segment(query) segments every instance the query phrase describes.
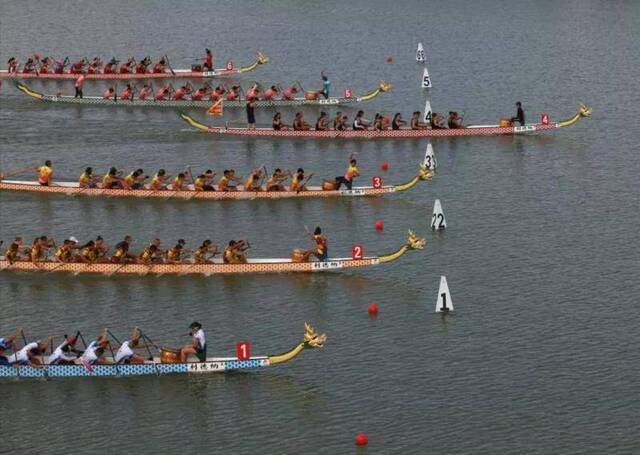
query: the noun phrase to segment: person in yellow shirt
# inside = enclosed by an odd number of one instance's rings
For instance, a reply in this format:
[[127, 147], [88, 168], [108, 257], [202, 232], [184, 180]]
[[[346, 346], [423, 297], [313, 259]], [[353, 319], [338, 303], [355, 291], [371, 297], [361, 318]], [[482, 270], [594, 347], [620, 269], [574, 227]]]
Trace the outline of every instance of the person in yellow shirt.
[[262, 182], [263, 172], [262, 167], [251, 172], [244, 185], [244, 191], [262, 191]]
[[294, 191], [298, 192], [302, 191], [306, 191], [307, 189], [305, 185], [305, 178], [307, 181], [313, 176], [313, 172], [306, 177], [303, 168], [299, 168], [296, 173], [292, 176], [291, 180], [290, 191]]
[[360, 175], [357, 165], [357, 161], [351, 155], [349, 159], [349, 163], [348, 168], [344, 176], [339, 176], [335, 178], [337, 186], [336, 188], [338, 191], [343, 183], [350, 191], [352, 189], [353, 179]]
[[120, 176], [120, 174], [115, 167], [112, 167], [107, 174], [103, 177], [102, 182], [102, 189], [123, 189], [122, 179], [123, 180]]
[[186, 173], [181, 172], [174, 179], [171, 185], [171, 190], [174, 191], [182, 191], [187, 189], [187, 186], [186, 181], [187, 177]]
[[166, 190], [166, 186], [165, 183], [169, 178], [164, 169], [160, 169], [154, 176], [151, 183], [151, 189], [155, 191], [162, 190]]
[[53, 173], [52, 164], [50, 160], [46, 160], [43, 166], [37, 167], [36, 171], [38, 174], [38, 182], [43, 186], [50, 186], [52, 181]]
[[123, 180], [123, 187], [126, 189], [144, 189], [144, 181], [148, 178], [144, 175], [144, 171], [141, 169], [137, 169], [126, 176]]
[[218, 189], [221, 191], [237, 191], [237, 186], [232, 183], [235, 182], [240, 182], [241, 180], [239, 177], [235, 176], [235, 172], [232, 168], [231, 170], [225, 170], [223, 173], [223, 177], [219, 180], [218, 185]]
[[81, 175], [79, 179], [79, 188], [96, 188], [98, 179], [93, 175], [93, 171], [92, 167], [87, 167]]

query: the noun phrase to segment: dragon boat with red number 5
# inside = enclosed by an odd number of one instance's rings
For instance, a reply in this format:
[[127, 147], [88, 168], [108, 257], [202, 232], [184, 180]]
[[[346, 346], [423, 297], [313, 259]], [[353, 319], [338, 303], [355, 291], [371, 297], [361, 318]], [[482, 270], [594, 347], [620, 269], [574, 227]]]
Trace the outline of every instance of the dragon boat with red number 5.
[[22, 66], [13, 58], [9, 60], [9, 69], [0, 70], [0, 78], [48, 80], [77, 80], [82, 74], [86, 80], [126, 80], [165, 79], [169, 78], [178, 79], [196, 79], [213, 78], [238, 75], [250, 72], [269, 61], [268, 57], [259, 52], [252, 62], [244, 66], [236, 67], [231, 60], [227, 61], [225, 67], [208, 69], [206, 64], [195, 64], [189, 69], [173, 69], [167, 56], [161, 57], [155, 65], [148, 56], [138, 62], [132, 57], [122, 63], [114, 58], [108, 62], [104, 63], [97, 57], [91, 60], [84, 57], [75, 62], [71, 63], [68, 58], [63, 60], [50, 57], [38, 58], [32, 57]]
[[543, 114], [539, 123], [526, 124], [522, 126], [515, 126], [507, 119], [502, 119], [500, 124], [490, 125], [472, 125], [456, 128], [421, 128], [417, 129], [407, 128], [392, 129], [388, 127], [377, 129], [370, 128], [337, 130], [331, 129], [321, 131], [308, 128], [301, 130], [291, 129], [255, 128], [231, 127], [227, 125], [221, 126], [213, 126], [204, 124], [183, 112], [178, 112], [178, 116], [193, 128], [206, 133], [222, 136], [242, 136], [264, 138], [298, 138], [321, 139], [398, 139], [444, 137], [494, 136], [503, 135], [518, 135], [550, 131], [575, 125], [581, 118], [590, 116], [592, 111], [588, 106], [581, 105], [578, 110], [572, 117], [553, 123], [547, 114]]
[[[30, 343], [21, 348], [16, 345], [16, 341], [7, 342], [7, 338], [0, 338], [0, 356], [8, 361], [0, 365], [0, 378], [56, 378], [79, 377], [131, 377], [136, 376], [220, 373], [243, 370], [255, 370], [289, 362], [298, 356], [305, 350], [322, 348], [327, 338], [325, 334], [317, 333], [310, 324], [305, 323], [303, 340], [287, 351], [279, 354], [256, 356], [251, 356], [248, 350], [248, 343], [239, 343], [243, 349], [237, 349], [236, 357], [206, 357], [206, 349], [202, 358], [182, 362], [180, 349], [157, 346], [136, 328], [133, 335], [123, 343], [119, 343], [107, 328], [98, 339], [85, 344], [85, 351], [90, 350], [99, 355], [98, 362], [90, 362], [84, 359], [84, 354], [76, 358], [65, 354], [62, 362], [57, 352], [62, 349], [64, 353], [72, 351], [79, 354], [83, 351], [74, 349], [79, 336], [84, 344], [84, 338], [78, 331], [74, 337], [65, 335], [63, 343], [50, 355], [46, 355], [47, 344], [53, 346], [51, 337], [46, 343]], [[129, 353], [129, 358], [124, 361], [114, 361], [121, 357], [123, 351]], [[19, 360], [8, 366], [9, 360], [14, 357]], [[111, 356], [101, 355], [106, 352], [118, 352]], [[9, 356], [3, 356], [10, 350], [15, 352]], [[142, 354], [134, 354], [132, 350], [141, 350]], [[157, 355], [151, 354], [151, 349], [158, 351]], [[115, 340], [110, 341], [108, 334]], [[25, 360], [20, 362], [19, 355]]]

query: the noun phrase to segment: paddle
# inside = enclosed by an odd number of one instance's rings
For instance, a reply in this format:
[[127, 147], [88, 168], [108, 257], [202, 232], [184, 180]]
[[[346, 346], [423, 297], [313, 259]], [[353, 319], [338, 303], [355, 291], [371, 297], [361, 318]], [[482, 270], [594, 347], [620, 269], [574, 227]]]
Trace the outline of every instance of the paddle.
[[294, 83], [298, 83], [297, 84], [304, 93], [305, 91], [305, 90], [302, 86], [299, 80], [295, 80]]
[[311, 173], [299, 187], [296, 192], [296, 194], [300, 193], [300, 192], [310, 180], [314, 175], [314, 173]]
[[11, 177], [15, 175], [18, 175], [33, 169], [33, 165], [25, 168], [9, 172], [10, 173], [4, 174], [0, 173], [0, 180], [2, 180], [8, 177]]
[[[112, 358], [116, 372], [117, 375], [119, 375], [119, 370], [118, 365], [119, 364], [115, 363], [115, 356], [112, 347], [111, 343], [107, 340], [107, 343], [109, 347], [110, 353], [111, 351]], [[117, 340], [113, 335], [107, 328], [105, 328], [105, 332], [113, 337], [116, 342], [117, 342]]]
[[175, 77], [175, 72], [172, 67], [170, 63], [167, 55], [165, 53], [165, 57], [167, 64], [168, 68], [169, 68], [173, 76], [174, 75]]

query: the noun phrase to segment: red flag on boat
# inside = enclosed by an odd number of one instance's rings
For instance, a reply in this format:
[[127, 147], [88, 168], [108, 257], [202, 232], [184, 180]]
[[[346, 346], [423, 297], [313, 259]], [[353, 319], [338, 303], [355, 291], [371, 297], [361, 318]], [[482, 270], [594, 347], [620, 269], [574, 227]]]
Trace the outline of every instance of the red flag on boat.
[[223, 99], [221, 98], [216, 102], [208, 109], [207, 114], [209, 115], [218, 116], [222, 116], [223, 114]]

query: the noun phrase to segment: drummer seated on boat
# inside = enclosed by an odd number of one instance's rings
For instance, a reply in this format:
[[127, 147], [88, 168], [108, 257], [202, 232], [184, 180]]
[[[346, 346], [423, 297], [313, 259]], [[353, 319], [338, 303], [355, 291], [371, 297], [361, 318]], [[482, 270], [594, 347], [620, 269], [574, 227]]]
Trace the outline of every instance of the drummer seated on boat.
[[52, 181], [53, 176], [53, 172], [52, 163], [50, 160], [46, 160], [43, 166], [37, 167], [36, 170], [38, 174], [38, 181], [41, 186], [50, 186]]
[[37, 341], [28, 343], [23, 347], [12, 355], [7, 358], [8, 363], [12, 366], [16, 367], [25, 366], [29, 366], [37, 368], [41, 368], [43, 364], [41, 360], [37, 357], [44, 355], [52, 340], [50, 336], [46, 342]]
[[65, 334], [62, 343], [56, 347], [52, 354], [48, 358], [48, 365], [73, 365], [78, 358], [83, 352], [74, 348], [77, 341], [77, 336], [69, 336]]
[[304, 121], [303, 114], [302, 112], [297, 112], [294, 119], [293, 124], [293, 130], [298, 131], [306, 131], [310, 130], [310, 127], [308, 123]]
[[289, 173], [283, 171], [279, 168], [276, 168], [271, 177], [267, 182], [266, 187], [266, 191], [284, 191], [285, 189], [283, 184], [289, 177]]
[[104, 189], [122, 189], [123, 187], [122, 179], [121, 174], [115, 167], [111, 167], [107, 174], [103, 176], [101, 188]]
[[105, 333], [96, 340], [92, 340], [87, 346], [85, 350], [79, 358], [79, 360], [81, 363], [89, 365], [106, 364], [111, 363], [103, 357], [106, 349], [110, 344]]
[[428, 128], [427, 124], [424, 123], [420, 121], [420, 111], [416, 111], [411, 114], [413, 115], [412, 116], [410, 122], [410, 128], [413, 130], [421, 130], [426, 129]]
[[167, 249], [165, 255], [165, 263], [173, 264], [182, 262], [182, 254], [187, 252], [184, 247], [187, 242], [183, 239], [179, 239], [176, 245], [172, 248]]
[[353, 122], [352, 127], [353, 130], [367, 130], [371, 125], [371, 121], [365, 119], [364, 116], [364, 111], [360, 110], [359, 110], [356, 115]]
[[141, 336], [141, 332], [136, 328], [127, 341], [124, 341], [115, 354], [114, 363], [119, 364], [139, 364], [145, 362], [145, 358], [138, 354], [134, 353], [134, 349], [138, 347]]
[[161, 169], [153, 176], [152, 181], [150, 186], [152, 190], [157, 191], [162, 190], [166, 190], [166, 186], [165, 182], [169, 179], [169, 177], [164, 169]]
[[320, 115], [316, 121], [315, 130], [320, 131], [326, 131], [330, 129], [329, 126], [329, 118], [326, 113], [327, 112], [321, 111]]
[[125, 189], [132, 190], [143, 189], [145, 181], [148, 177], [144, 175], [143, 169], [138, 169], [128, 174], [122, 181], [123, 187]]
[[268, 101], [272, 101], [274, 98], [279, 92], [279, 91], [276, 85], [273, 85], [265, 91], [263, 95], [263, 100]]
[[186, 95], [191, 94], [193, 90], [191, 85], [190, 83], [186, 83], [178, 88], [178, 89], [174, 91], [173, 98], [174, 101], [179, 101], [184, 100]]
[[237, 187], [233, 182], [237, 183], [241, 182], [241, 179], [235, 175], [235, 171], [232, 169], [230, 170], [224, 170], [223, 175], [218, 182], [218, 190], [223, 192], [232, 191], [237, 191]]
[[281, 113], [277, 111], [273, 118], [272, 122], [272, 126], [274, 130], [278, 131], [283, 130], [290, 130], [291, 128], [290, 126], [283, 123], [281, 119]]
[[128, 252], [130, 248], [132, 241], [132, 236], [126, 235], [123, 240], [115, 245], [114, 253], [111, 258], [111, 263], [119, 263], [123, 264], [135, 262], [135, 256]]
[[77, 240], [73, 235], [63, 241], [63, 245], [58, 248], [55, 254], [55, 257], [58, 262], [68, 263], [76, 261], [76, 257], [73, 252], [73, 250], [77, 250], [81, 248], [78, 244]]
[[180, 352], [180, 359], [181, 363], [186, 363], [188, 359], [189, 355], [195, 355], [201, 363], [206, 361], [206, 341], [205, 334], [200, 323], [194, 321], [190, 326], [190, 336], [192, 336], [192, 341], [190, 344], [183, 347]]
[[247, 263], [246, 251], [249, 247], [248, 242], [241, 240], [237, 241], [231, 240], [228, 245], [225, 249], [223, 253], [223, 262], [226, 264], [240, 264]]
[[298, 88], [292, 85], [283, 91], [282, 96], [282, 100], [289, 101], [294, 100], [295, 96], [298, 92]]
[[22, 249], [23, 241], [22, 237], [16, 237], [4, 254], [5, 259], [11, 264], [18, 261], [24, 260], [21, 249]]
[[313, 174], [313, 173], [306, 177], [303, 168], [298, 168], [295, 174], [291, 178], [290, 191], [300, 192], [303, 191], [308, 191], [304, 184], [305, 178], [310, 178]]
[[213, 244], [211, 240], [209, 238], [203, 242], [201, 246], [196, 249], [193, 254], [195, 264], [210, 264], [214, 262], [209, 260], [219, 253], [217, 245]]
[[249, 175], [243, 187], [244, 191], [262, 191], [262, 182], [264, 173], [262, 168], [259, 168], [252, 171]]

